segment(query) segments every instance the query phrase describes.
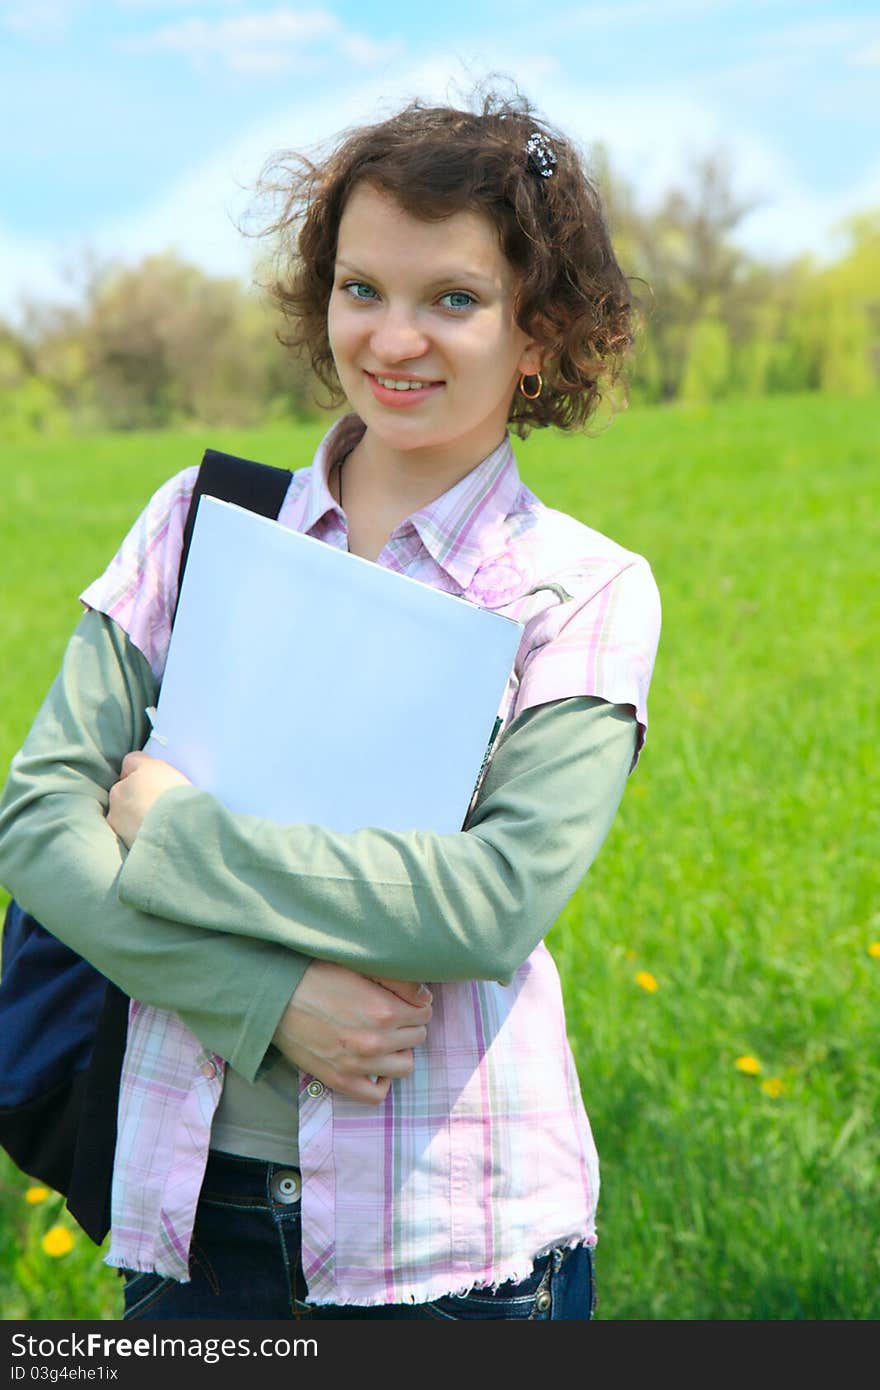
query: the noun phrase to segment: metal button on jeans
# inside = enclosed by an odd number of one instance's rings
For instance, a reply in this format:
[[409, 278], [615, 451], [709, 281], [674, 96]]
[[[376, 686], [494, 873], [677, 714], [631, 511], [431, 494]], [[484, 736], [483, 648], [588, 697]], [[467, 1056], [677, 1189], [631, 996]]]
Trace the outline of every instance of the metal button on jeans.
[[314, 1098], [319, 1098], [325, 1094], [325, 1086], [318, 1080], [312, 1080], [307, 1086], [307, 1091], [308, 1095]]
[[543, 1312], [550, 1308], [552, 1301], [551, 1293], [545, 1289], [539, 1292], [536, 1297], [535, 1304], [537, 1310]]
[[280, 1169], [272, 1175], [271, 1184], [271, 1191], [274, 1200], [282, 1204], [290, 1204], [299, 1200], [301, 1193], [301, 1175], [296, 1169]]

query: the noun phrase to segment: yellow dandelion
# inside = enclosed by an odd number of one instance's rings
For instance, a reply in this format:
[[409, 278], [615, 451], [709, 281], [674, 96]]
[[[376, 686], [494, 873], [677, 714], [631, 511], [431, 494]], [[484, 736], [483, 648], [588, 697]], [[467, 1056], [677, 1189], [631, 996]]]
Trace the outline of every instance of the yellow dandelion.
[[73, 1247], [74, 1243], [73, 1235], [66, 1227], [55, 1225], [49, 1229], [43, 1237], [41, 1242], [43, 1251], [48, 1255], [54, 1258], [58, 1258], [68, 1254]]
[[652, 993], [657, 991], [658, 987], [658, 983], [656, 979], [650, 972], [642, 970], [636, 973], [634, 978], [636, 983], [645, 990]]
[[27, 1188], [24, 1194], [24, 1198], [27, 1204], [32, 1205], [36, 1205], [46, 1200], [50, 1194], [50, 1188], [40, 1185], [32, 1185]]
[[744, 1055], [737, 1058], [734, 1064], [737, 1070], [749, 1075], [756, 1075], [760, 1073], [761, 1069], [761, 1065], [757, 1058], [751, 1055]]
[[778, 1077], [769, 1077], [761, 1082], [761, 1090], [769, 1097], [775, 1099], [782, 1095], [785, 1089], [784, 1081]]
[[880, 958], [880, 941], [873, 941], [868, 946], [868, 954], [874, 958]]

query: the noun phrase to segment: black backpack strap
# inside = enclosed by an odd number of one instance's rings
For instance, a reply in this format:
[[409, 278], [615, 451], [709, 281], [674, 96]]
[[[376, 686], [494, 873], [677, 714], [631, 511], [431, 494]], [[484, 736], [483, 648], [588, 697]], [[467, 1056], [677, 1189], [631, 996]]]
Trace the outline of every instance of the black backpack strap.
[[87, 1070], [78, 1077], [76, 1083], [80, 1105], [71, 1173], [67, 1193], [67, 1206], [81, 1227], [96, 1244], [100, 1244], [110, 1228], [111, 1183], [117, 1135], [117, 1101], [127, 1037], [129, 998], [113, 982], [107, 981], [106, 993], [96, 1030], [91, 1062]]
[[178, 584], [178, 591], [183, 578], [200, 498], [205, 494], [239, 505], [270, 519], [276, 518], [288, 489], [292, 475], [290, 471], [259, 463], [211, 449], [206, 449], [203, 456], [184, 529]]

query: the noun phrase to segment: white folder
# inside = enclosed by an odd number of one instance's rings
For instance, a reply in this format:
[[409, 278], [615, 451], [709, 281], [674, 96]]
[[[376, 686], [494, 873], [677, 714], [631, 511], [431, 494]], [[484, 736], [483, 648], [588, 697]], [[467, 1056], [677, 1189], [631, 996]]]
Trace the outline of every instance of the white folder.
[[365, 827], [446, 832], [461, 830], [494, 728], [522, 633], [522, 625], [225, 502], [205, 496], [199, 506], [148, 751], [167, 760], [231, 809], [289, 824], [310, 823], [345, 832]]

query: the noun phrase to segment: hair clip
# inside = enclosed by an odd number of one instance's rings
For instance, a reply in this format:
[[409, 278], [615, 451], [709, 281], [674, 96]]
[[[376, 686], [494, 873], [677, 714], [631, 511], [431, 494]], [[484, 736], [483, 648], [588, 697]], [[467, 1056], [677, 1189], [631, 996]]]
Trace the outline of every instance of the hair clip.
[[528, 138], [526, 145], [529, 166], [535, 172], [545, 178], [550, 177], [554, 172], [557, 162], [556, 155], [539, 132], [533, 132]]

